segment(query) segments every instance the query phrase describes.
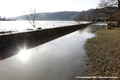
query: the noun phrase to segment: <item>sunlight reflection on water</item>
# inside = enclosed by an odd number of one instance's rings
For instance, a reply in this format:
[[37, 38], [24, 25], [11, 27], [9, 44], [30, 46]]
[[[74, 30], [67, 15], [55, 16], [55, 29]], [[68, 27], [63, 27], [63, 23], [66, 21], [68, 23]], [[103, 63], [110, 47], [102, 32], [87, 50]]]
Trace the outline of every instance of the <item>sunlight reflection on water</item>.
[[16, 55], [17, 59], [18, 59], [23, 62], [28, 62], [30, 58], [32, 51], [33, 50], [21, 49], [17, 56]]
[[86, 53], [85, 55], [84, 47], [85, 41], [89, 38], [90, 38], [94, 37], [94, 33], [93, 35], [90, 31], [89, 33], [89, 28], [87, 28], [81, 31], [76, 31], [74, 32], [59, 38], [51, 41], [42, 45], [36, 47], [28, 50], [24, 48], [19, 50], [21, 51], [16, 55], [0, 62], [0, 68], [1, 66], [0, 73], [0, 80], [73, 80], [73, 78], [75, 78], [77, 74], [81, 76], [82, 75], [84, 75], [85, 59]]

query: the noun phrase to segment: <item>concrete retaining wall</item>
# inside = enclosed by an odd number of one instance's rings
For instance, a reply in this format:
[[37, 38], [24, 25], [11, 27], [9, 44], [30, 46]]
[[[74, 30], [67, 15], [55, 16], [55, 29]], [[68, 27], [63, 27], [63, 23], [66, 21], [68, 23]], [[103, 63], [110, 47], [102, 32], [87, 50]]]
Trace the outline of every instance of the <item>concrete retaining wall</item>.
[[11, 51], [16, 50], [16, 51], [21, 47], [27, 46], [25, 47], [28, 48], [32, 48], [44, 43], [57, 38], [72, 32], [77, 30], [82, 29], [86, 27], [92, 23], [88, 23], [90, 24], [73, 25], [70, 26], [60, 27], [48, 29], [39, 30], [35, 31], [20, 33], [5, 35], [1, 35], [0, 38], [0, 55], [2, 51], [2, 54], [4, 50], [5, 51], [4, 55], [5, 54], [11, 53]]

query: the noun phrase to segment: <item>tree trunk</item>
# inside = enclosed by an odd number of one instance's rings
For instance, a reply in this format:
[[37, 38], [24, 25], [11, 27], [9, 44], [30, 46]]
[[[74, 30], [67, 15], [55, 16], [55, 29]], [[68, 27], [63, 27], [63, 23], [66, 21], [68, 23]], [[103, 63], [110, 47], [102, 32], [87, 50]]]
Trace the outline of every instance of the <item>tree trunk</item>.
[[120, 19], [118, 20], [117, 21], [117, 27], [120, 27]]
[[120, 10], [120, 0], [118, 0], [118, 10]]
[[[120, 27], [120, 19], [118, 19], [117, 22], [117, 27]], [[118, 11], [120, 11], [120, 0], [118, 0]]]

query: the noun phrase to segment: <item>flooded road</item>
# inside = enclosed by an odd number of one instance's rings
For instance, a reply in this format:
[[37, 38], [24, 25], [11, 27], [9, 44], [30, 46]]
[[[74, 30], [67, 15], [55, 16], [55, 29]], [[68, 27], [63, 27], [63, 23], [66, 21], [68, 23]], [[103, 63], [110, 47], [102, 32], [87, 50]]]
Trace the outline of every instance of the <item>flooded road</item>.
[[84, 49], [84, 45], [87, 39], [90, 38], [94, 37], [94, 34], [90, 32], [90, 29], [88, 28], [83, 29], [85, 30], [79, 30], [64, 36], [49, 42], [31, 49], [27, 50], [24, 48], [22, 48], [18, 54], [14, 56], [8, 58], [4, 60], [0, 61], [0, 80], [74, 80], [77, 75], [81, 76], [84, 75], [85, 61], [86, 54], [85, 53]]

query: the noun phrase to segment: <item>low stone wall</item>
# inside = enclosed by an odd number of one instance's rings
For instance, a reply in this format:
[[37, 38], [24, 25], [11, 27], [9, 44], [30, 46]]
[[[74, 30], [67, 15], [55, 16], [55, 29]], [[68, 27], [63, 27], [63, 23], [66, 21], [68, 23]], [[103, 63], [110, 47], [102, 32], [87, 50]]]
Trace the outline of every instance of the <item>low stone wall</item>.
[[[53, 28], [49, 29], [38, 30], [36, 31], [26, 32], [13, 34], [5, 35], [1, 35], [0, 38], [0, 55], [2, 51], [2, 54], [4, 50], [6, 52], [3, 54], [10, 53], [12, 52], [10, 51], [16, 50], [16, 51], [21, 47], [27, 46], [25, 47], [28, 48], [32, 48], [44, 43], [57, 38], [72, 32], [77, 30], [82, 29], [86, 27], [92, 23], [87, 23], [89, 24], [74, 25], [62, 27]], [[7, 53], [6, 51], [7, 49]]]

